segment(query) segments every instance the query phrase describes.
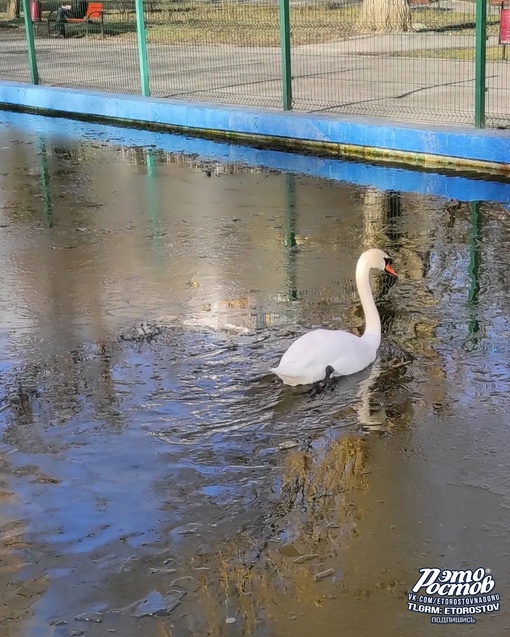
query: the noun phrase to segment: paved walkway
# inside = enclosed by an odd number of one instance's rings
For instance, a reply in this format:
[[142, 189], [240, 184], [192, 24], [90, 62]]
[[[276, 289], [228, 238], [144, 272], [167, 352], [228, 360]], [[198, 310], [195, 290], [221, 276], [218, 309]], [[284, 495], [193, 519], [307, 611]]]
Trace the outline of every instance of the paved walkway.
[[[439, 58], [409, 57], [408, 51], [417, 50], [473, 47], [473, 37], [452, 33], [419, 33], [361, 36], [318, 45], [297, 46], [293, 50], [293, 80], [294, 108], [298, 110], [335, 112], [385, 117], [412, 121], [472, 124], [474, 108], [474, 61]], [[279, 108], [281, 103], [281, 64], [279, 48], [242, 48], [226, 45], [150, 45], [149, 50], [152, 94], [156, 96], [233, 104], [258, 105]], [[136, 39], [57, 39], [40, 36], [36, 40], [37, 57], [42, 84], [75, 87], [115, 92], [139, 93], [139, 76]], [[510, 126], [510, 61], [487, 64], [487, 106], [490, 125]], [[5, 33], [0, 30], [0, 79], [29, 81], [26, 47], [22, 34]], [[497, 38], [491, 36], [489, 45], [497, 45]]]

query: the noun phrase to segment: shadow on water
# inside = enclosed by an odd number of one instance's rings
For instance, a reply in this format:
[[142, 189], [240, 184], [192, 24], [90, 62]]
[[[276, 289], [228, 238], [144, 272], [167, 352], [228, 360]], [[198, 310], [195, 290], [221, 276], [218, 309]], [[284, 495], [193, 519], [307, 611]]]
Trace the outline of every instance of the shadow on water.
[[[87, 140], [79, 145], [0, 128], [0, 142], [11, 141], [0, 176], [0, 247], [5, 276], [0, 298], [2, 351], [0, 411], [1, 543], [0, 579], [7, 601], [0, 609], [0, 626], [9, 636], [80, 635], [230, 635], [380, 635], [382, 629], [401, 636], [428, 635], [430, 619], [407, 609], [407, 593], [423, 567], [493, 568], [499, 592], [509, 585], [507, 548], [510, 475], [507, 469], [508, 350], [507, 253], [510, 225], [503, 207], [489, 202], [470, 203], [277, 173]], [[352, 281], [359, 252], [376, 244], [393, 255], [400, 279], [392, 285], [380, 275], [372, 281], [385, 332], [378, 359], [368, 370], [337, 382], [333, 390], [312, 398], [304, 387], [285, 387], [268, 372], [295, 337], [316, 326], [343, 327], [361, 334], [364, 316]], [[472, 635], [502, 635], [508, 618], [507, 610], [481, 617]], [[435, 626], [437, 636], [449, 634], [443, 626]]]

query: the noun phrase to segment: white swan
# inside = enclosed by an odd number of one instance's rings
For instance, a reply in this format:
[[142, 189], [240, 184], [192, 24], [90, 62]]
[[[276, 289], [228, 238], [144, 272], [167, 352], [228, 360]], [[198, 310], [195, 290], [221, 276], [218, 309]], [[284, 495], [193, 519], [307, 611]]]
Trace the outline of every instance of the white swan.
[[359, 257], [356, 269], [356, 284], [365, 317], [365, 331], [361, 337], [344, 331], [336, 330], [317, 329], [303, 335], [294, 342], [283, 355], [278, 366], [269, 370], [274, 373], [288, 386], [311, 384], [337, 376], [344, 376], [356, 373], [366, 368], [375, 360], [381, 339], [381, 326], [379, 314], [375, 304], [370, 284], [370, 269], [377, 269], [386, 272], [392, 276], [398, 277], [392, 266], [392, 259], [382, 250], [374, 248], [366, 251]]

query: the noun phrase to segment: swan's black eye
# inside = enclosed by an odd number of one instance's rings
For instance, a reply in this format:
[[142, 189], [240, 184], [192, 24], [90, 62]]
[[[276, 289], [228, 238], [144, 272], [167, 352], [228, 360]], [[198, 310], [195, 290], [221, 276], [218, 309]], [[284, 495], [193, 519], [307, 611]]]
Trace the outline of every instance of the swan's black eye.
[[393, 258], [389, 257], [385, 257], [384, 260], [386, 265], [392, 265], [393, 263]]

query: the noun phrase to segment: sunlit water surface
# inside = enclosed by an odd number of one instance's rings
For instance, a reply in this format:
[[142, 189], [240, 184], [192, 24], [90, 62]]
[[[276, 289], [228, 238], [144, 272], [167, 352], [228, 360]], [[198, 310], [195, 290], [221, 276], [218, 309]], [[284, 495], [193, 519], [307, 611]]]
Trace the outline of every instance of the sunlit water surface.
[[[86, 139], [79, 143], [0, 125], [1, 409], [0, 477], [1, 481], [0, 633], [9, 637], [134, 635], [157, 636], [400, 636], [461, 634], [499, 637], [510, 630], [510, 555], [509, 312], [510, 216], [500, 204], [463, 202], [209, 162]], [[310, 399], [304, 388], [285, 388], [267, 372], [295, 337], [316, 325], [361, 331], [364, 320], [353, 283], [357, 256], [372, 245], [391, 252], [400, 277], [396, 284], [373, 279], [385, 331], [378, 361], [369, 370], [339, 383], [333, 392]], [[407, 594], [424, 566], [452, 569], [490, 568], [502, 599], [500, 611], [478, 616], [476, 626], [432, 626], [428, 615], [408, 611]]]

